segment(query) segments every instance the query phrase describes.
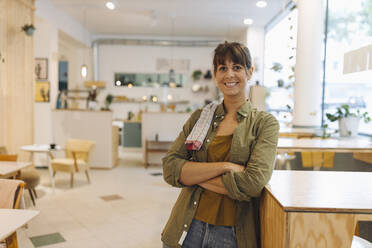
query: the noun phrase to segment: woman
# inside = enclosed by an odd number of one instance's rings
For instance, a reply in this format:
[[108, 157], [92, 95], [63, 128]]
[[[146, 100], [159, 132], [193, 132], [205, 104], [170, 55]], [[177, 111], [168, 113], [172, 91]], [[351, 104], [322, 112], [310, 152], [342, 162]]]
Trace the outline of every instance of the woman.
[[256, 198], [260, 196], [261, 191], [271, 177], [276, 150], [279, 126], [277, 121], [271, 114], [252, 108], [250, 102], [246, 100], [245, 90], [247, 82], [252, 76], [253, 70], [251, 58], [248, 48], [238, 43], [226, 42], [217, 46], [215, 50], [213, 62], [214, 72], [217, 86], [224, 96], [223, 103], [217, 105], [212, 103], [201, 110], [195, 111], [184, 125], [183, 129], [163, 160], [163, 173], [165, 181], [174, 187], [183, 187], [174, 207], [170, 217], [162, 233], [162, 240], [165, 247], [179, 247], [192, 248], [211, 247], [215, 248], [224, 247], [260, 247], [258, 209]]

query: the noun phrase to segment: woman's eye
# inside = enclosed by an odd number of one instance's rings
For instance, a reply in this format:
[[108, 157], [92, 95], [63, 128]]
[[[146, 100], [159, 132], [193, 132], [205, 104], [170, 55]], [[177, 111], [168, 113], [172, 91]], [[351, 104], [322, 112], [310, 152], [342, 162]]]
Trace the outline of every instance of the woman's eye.
[[220, 68], [219, 66], [219, 71], [226, 71], [226, 67], [225, 66], [221, 66]]
[[234, 65], [236, 66], [233, 66], [233, 69], [237, 71], [242, 69], [242, 66], [238, 65]]

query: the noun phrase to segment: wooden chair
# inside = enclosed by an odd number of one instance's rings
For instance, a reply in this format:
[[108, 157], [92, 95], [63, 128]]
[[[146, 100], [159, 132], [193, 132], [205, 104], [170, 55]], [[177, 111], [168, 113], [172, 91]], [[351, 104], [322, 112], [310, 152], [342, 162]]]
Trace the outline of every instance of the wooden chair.
[[55, 175], [57, 171], [61, 171], [66, 172], [71, 174], [71, 178], [70, 183], [71, 187], [73, 187], [74, 177], [74, 172], [84, 171], [86, 175], [88, 181], [90, 184], [89, 169], [90, 169], [89, 162], [89, 156], [91, 151], [95, 144], [94, 141], [74, 139], [69, 139], [66, 143], [65, 152], [66, 158], [56, 158], [51, 161], [52, 167]]
[[[37, 199], [37, 194], [35, 188], [39, 185], [40, 181], [40, 174], [38, 170], [34, 167], [30, 168], [29, 168], [21, 170], [20, 179], [25, 182], [25, 189], [27, 189], [29, 193], [31, 199], [34, 206], [36, 205], [35, 200], [36, 197]], [[17, 161], [18, 155], [6, 154], [0, 154], [0, 161]]]
[[[21, 201], [25, 185], [23, 181], [19, 180], [0, 179], [0, 208], [8, 208], [19, 209], [21, 204]], [[17, 236], [17, 232], [14, 232], [4, 240], [4, 242], [0, 241], [0, 247], [5, 245], [5, 247], [12, 248], [18, 248]]]

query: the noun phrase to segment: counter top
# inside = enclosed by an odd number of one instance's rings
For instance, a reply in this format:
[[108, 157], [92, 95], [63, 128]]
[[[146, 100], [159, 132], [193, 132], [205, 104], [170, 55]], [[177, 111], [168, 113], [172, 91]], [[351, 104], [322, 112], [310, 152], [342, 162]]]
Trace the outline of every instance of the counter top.
[[53, 111], [72, 111], [87, 112], [99, 112], [108, 113], [112, 113], [112, 111], [110, 110], [95, 110], [79, 109], [53, 109]]
[[368, 172], [344, 172], [334, 171], [330, 172], [326, 171], [274, 171], [271, 179], [266, 189], [278, 202], [283, 207], [284, 211], [319, 212], [333, 212], [338, 213], [347, 212], [372, 214], [372, 173]]
[[318, 151], [341, 152], [363, 152], [372, 153], [372, 140], [368, 137], [361, 137], [359, 136], [354, 138], [341, 138], [343, 137], [335, 138], [328, 138], [324, 139], [320, 138], [315, 138], [311, 139], [307, 138], [296, 139], [288, 138], [279, 138], [278, 143], [277, 150], [280, 151], [298, 152], [309, 151]]

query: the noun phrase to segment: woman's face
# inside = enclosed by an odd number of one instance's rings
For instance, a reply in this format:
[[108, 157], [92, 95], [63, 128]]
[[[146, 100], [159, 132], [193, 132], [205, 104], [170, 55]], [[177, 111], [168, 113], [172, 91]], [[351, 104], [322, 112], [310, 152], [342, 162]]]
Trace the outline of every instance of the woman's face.
[[236, 64], [229, 59], [227, 59], [224, 64], [218, 65], [215, 77], [216, 78], [217, 86], [222, 93], [223, 93], [225, 97], [243, 97], [245, 101], [245, 89], [247, 82], [251, 77], [253, 69], [252, 66], [247, 72], [246, 68], [242, 65]]

